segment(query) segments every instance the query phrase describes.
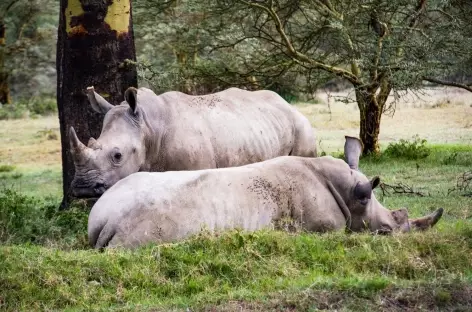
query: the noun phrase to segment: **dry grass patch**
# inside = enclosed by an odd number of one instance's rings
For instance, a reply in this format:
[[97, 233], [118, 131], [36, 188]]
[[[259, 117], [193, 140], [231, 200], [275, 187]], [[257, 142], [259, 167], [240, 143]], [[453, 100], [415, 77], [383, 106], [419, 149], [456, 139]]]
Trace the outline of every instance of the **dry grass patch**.
[[[402, 139], [409, 139], [416, 134], [423, 138], [427, 139], [429, 143], [472, 144], [472, 93], [465, 91], [447, 88], [424, 89], [423, 94], [418, 97], [411, 94], [404, 97], [398, 101], [394, 116], [382, 115], [380, 134], [380, 143], [384, 146], [390, 142]], [[351, 90], [346, 92], [332, 93], [331, 95], [338, 98], [332, 98], [328, 101], [326, 94], [317, 94], [321, 104], [300, 104], [296, 106], [310, 121], [317, 131], [318, 139], [321, 145], [320, 149], [328, 153], [342, 150], [344, 143], [344, 135], [358, 136], [359, 130], [359, 112]], [[348, 96], [352, 102], [346, 104], [338, 100], [344, 96]], [[392, 95], [389, 101], [393, 101]], [[446, 103], [441, 105], [437, 103]]]

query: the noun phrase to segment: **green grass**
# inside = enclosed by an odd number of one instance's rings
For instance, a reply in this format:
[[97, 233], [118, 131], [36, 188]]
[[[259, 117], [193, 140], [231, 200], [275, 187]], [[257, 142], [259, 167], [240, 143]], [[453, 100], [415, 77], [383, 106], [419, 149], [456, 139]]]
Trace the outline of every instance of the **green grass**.
[[[369, 177], [379, 175], [384, 183], [393, 184], [401, 182], [427, 195], [423, 197], [404, 194], [383, 194], [380, 188], [376, 189], [377, 198], [388, 208], [408, 207], [411, 218], [420, 216], [442, 206], [446, 212], [435, 228], [427, 232], [380, 236], [338, 233], [323, 234], [293, 233], [266, 230], [253, 233], [229, 232], [215, 237], [205, 233], [180, 243], [161, 246], [147, 246], [134, 251], [122, 250], [94, 251], [86, 243], [86, 212], [76, 208], [71, 212], [56, 212], [61, 196], [47, 197], [41, 183], [60, 189], [60, 171], [22, 173], [30, 179], [29, 189], [38, 199], [22, 195], [25, 188], [23, 183], [22, 194], [0, 189], [0, 231], [0, 243], [0, 307], [7, 311], [30, 310], [83, 311], [168, 311], [172, 309], [183, 311], [188, 307], [193, 311], [312, 311], [318, 309], [393, 311], [405, 309], [417, 311], [448, 310], [466, 311], [472, 304], [472, 200], [459, 192], [448, 192], [460, 174], [472, 169], [468, 161], [472, 156], [472, 147], [461, 145], [428, 145], [432, 152], [426, 158], [415, 160], [400, 159], [390, 156], [363, 158], [359, 168]], [[15, 170], [1, 174], [13, 174]]]
[[22, 166], [14, 167], [10, 170], [1, 170], [3, 166], [0, 166], [0, 188], [6, 188], [15, 190], [29, 196], [39, 197], [40, 198], [51, 197], [59, 198], [62, 194], [62, 174], [60, 165], [46, 166], [39, 165], [37, 166]]
[[[77, 310], [123, 308], [131, 310], [138, 305], [142, 311], [156, 306], [193, 307], [197, 308], [230, 300], [241, 300], [248, 301], [261, 300], [280, 291], [312, 291], [333, 291], [347, 294], [357, 299], [371, 299], [377, 295], [397, 289], [427, 287], [428, 291], [439, 289], [449, 294], [451, 283], [461, 290], [469, 288], [472, 280], [472, 258], [464, 256], [472, 254], [472, 229], [470, 223], [462, 222], [441, 231], [384, 237], [366, 235], [324, 234], [290, 234], [281, 232], [261, 231], [250, 234], [232, 232], [216, 237], [203, 235], [178, 244], [157, 247], [152, 246], [134, 251], [108, 250], [102, 253], [94, 251], [65, 251], [49, 248], [26, 246], [9, 246], [1, 249], [0, 260], [4, 264], [0, 269], [0, 285], [10, 285], [3, 292], [2, 297], [9, 310], [22, 310], [27, 308], [64, 310], [70, 308]], [[458, 302], [453, 302], [444, 294], [445, 305], [457, 305], [471, 298], [457, 298]]]

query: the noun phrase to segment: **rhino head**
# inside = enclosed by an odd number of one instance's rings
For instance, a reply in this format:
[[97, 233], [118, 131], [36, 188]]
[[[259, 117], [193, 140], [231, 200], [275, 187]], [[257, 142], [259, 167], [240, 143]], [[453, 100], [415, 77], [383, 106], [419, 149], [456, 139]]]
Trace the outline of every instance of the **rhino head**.
[[406, 232], [413, 230], [425, 230], [435, 225], [442, 216], [444, 208], [440, 208], [434, 212], [426, 216], [415, 219], [409, 219], [407, 208], [402, 208], [395, 210], [390, 210], [384, 207], [376, 198], [373, 191], [380, 183], [380, 178], [376, 176], [369, 181], [359, 170], [358, 165], [360, 156], [362, 152], [362, 142], [358, 139], [353, 137], [345, 136], [346, 140], [344, 150], [346, 161], [352, 170], [351, 177], [346, 177], [346, 179], [354, 179], [355, 183], [348, 196], [349, 200], [345, 203], [347, 212], [350, 216], [348, 227], [352, 231], [360, 231], [368, 229], [372, 232], [383, 234], [388, 234], [395, 231]]
[[137, 104], [137, 90], [133, 88], [128, 88], [125, 93], [125, 102], [115, 107], [94, 91], [93, 87], [88, 87], [87, 96], [94, 110], [105, 115], [101, 133], [99, 139], [90, 138], [87, 146], [80, 142], [73, 127], [69, 129], [70, 148], [75, 167], [75, 174], [71, 186], [72, 194], [77, 197], [98, 197], [119, 180], [135, 172], [139, 171], [145, 160], [144, 125], [141, 110]]

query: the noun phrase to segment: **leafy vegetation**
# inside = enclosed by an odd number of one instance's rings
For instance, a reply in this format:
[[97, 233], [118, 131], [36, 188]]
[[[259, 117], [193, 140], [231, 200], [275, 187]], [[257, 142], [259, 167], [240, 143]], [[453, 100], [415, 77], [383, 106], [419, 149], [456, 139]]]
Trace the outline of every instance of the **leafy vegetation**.
[[10, 172], [14, 170], [15, 168], [15, 166], [11, 165], [0, 164], [0, 172]]
[[390, 143], [384, 152], [385, 155], [392, 157], [399, 158], [403, 158], [411, 160], [414, 160], [426, 158], [431, 152], [430, 148], [426, 145], [427, 141], [426, 139], [421, 139], [418, 135], [414, 136], [412, 141], [409, 140], [401, 139], [396, 143]]
[[35, 97], [28, 101], [21, 101], [17, 103], [12, 104], [0, 105], [0, 120], [17, 119], [29, 117], [45, 116], [57, 113], [57, 105], [55, 99], [44, 97], [41, 98]]
[[50, 198], [41, 200], [36, 198], [27, 196], [10, 189], [3, 189], [0, 193], [0, 244], [14, 244], [18, 243], [27, 244], [31, 244], [52, 245], [60, 243], [61, 247], [80, 248], [84, 246], [86, 232], [87, 214], [83, 208], [76, 207], [67, 212], [61, 212], [57, 211], [58, 205], [56, 201]]

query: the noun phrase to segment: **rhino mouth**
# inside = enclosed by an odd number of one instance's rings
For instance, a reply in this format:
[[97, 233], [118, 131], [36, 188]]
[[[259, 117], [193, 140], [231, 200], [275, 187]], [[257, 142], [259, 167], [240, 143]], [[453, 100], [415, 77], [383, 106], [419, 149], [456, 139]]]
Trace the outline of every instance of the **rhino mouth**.
[[106, 185], [103, 183], [96, 183], [95, 185], [91, 186], [78, 185], [74, 183], [72, 183], [72, 195], [78, 198], [89, 198], [100, 197], [107, 189]]

